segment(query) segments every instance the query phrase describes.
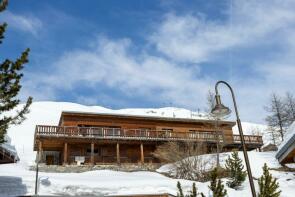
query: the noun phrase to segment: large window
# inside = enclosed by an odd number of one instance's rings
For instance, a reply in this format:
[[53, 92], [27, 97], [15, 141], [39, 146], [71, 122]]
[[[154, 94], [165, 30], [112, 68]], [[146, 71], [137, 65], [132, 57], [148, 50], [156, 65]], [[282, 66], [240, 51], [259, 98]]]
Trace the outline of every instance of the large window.
[[196, 130], [189, 130], [189, 137], [192, 138], [199, 138], [199, 132]]
[[[101, 151], [102, 150], [98, 148], [94, 148], [94, 154], [97, 155], [102, 155], [100, 153]], [[86, 153], [87, 151], [87, 155], [90, 155], [91, 153], [91, 148], [87, 148]]]
[[171, 128], [162, 128], [162, 131], [164, 131], [163, 135], [164, 134], [163, 138], [164, 137], [171, 137], [172, 135], [173, 129]]
[[141, 127], [139, 129], [139, 135], [142, 136], [150, 136], [150, 131], [153, 129], [149, 128]]

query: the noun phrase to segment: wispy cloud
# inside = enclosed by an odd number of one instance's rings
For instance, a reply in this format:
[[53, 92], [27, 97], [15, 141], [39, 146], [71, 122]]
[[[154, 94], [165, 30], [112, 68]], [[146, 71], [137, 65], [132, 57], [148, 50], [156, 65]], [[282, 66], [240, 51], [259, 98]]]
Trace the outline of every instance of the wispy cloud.
[[31, 15], [22, 15], [10, 12], [11, 11], [6, 11], [0, 14], [0, 21], [8, 23], [10, 27], [26, 32], [28, 32], [36, 36], [38, 35], [38, 31], [41, 30], [42, 26], [42, 21], [37, 18]]
[[233, 1], [233, 5], [228, 7], [225, 11], [228, 15], [227, 20], [223, 21], [217, 20], [214, 21], [206, 19], [206, 16], [189, 14], [180, 16], [174, 13], [170, 13], [165, 15], [160, 25], [155, 25], [155, 32], [151, 35], [149, 39], [156, 47], [158, 51], [177, 61], [192, 62], [207, 62], [219, 52], [239, 47], [243, 47], [253, 45], [257, 45], [265, 38], [270, 38], [269, 34], [282, 30], [285, 28], [289, 28], [290, 24], [294, 24], [295, 18], [294, 6], [294, 1], [285, 1], [285, 4], [280, 1], [265, 2], [257, 1]]
[[193, 68], [182, 68], [160, 57], [152, 56], [145, 53], [141, 53], [133, 54], [131, 49], [134, 47], [130, 40], [126, 39], [116, 40], [111, 40], [104, 37], [99, 37], [96, 47], [85, 50], [76, 50], [66, 53], [54, 64], [53, 73], [49, 76], [39, 75], [31, 76], [36, 79], [41, 87], [48, 86], [54, 89], [73, 89], [80, 83], [86, 84], [94, 89], [100, 85], [118, 89], [127, 95], [132, 96], [140, 95], [152, 100], [172, 100], [177, 104], [189, 106], [191, 99], [198, 100], [202, 100], [194, 92], [199, 91], [206, 90], [207, 80], [199, 80], [194, 76], [198, 74], [198, 70]]
[[[41, 74], [37, 73], [30, 74], [30, 78], [33, 82], [29, 87], [36, 92], [44, 88], [51, 92], [49, 96], [54, 96], [64, 90], [74, 90], [78, 86], [83, 84], [95, 91], [96, 87], [103, 86], [120, 91], [123, 94], [131, 97], [139, 95], [146, 99], [160, 102], [171, 101], [175, 104], [192, 108], [205, 105], [206, 91], [219, 79], [204, 68], [204, 62], [217, 66], [216, 57], [222, 56], [229, 51], [239, 53], [232, 64], [237, 68], [231, 79], [233, 86], [237, 88], [237, 96], [242, 116], [247, 120], [260, 122], [264, 115], [263, 106], [267, 103], [269, 94], [273, 91], [278, 91], [282, 92], [290, 90], [290, 85], [295, 83], [295, 72], [293, 64], [295, 57], [295, 41], [294, 37], [295, 27], [295, 1], [273, 1], [234, 1], [233, 6], [229, 5], [225, 13], [229, 16], [224, 20], [217, 20], [207, 19], [205, 14], [193, 14], [179, 15], [171, 12], [164, 14], [163, 19], [154, 25], [153, 31], [146, 35], [148, 48], [135, 46], [131, 38], [113, 39], [107, 36], [99, 36], [96, 42], [92, 42], [89, 48], [72, 49], [62, 55], [51, 65], [52, 73]], [[93, 104], [96, 100], [79, 97], [79, 101]], [[266, 48], [265, 52], [261, 50], [262, 46]], [[244, 55], [244, 51], [252, 54]], [[247, 69], [247, 73], [242, 72]]]

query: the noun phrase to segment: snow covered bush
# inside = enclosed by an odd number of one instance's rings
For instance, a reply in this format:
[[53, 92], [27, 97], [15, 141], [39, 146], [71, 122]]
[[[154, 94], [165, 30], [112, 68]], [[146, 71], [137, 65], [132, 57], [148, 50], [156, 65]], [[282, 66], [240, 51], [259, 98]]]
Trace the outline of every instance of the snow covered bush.
[[207, 175], [207, 171], [211, 169], [215, 165], [211, 163], [216, 161], [210, 157], [198, 157], [205, 153], [206, 149], [204, 145], [190, 142], [177, 143], [175, 142], [169, 142], [162, 145], [157, 148], [157, 149], [153, 154], [162, 161], [169, 163], [172, 163], [174, 172], [172, 177], [178, 178], [197, 181], [204, 181], [208, 179]]

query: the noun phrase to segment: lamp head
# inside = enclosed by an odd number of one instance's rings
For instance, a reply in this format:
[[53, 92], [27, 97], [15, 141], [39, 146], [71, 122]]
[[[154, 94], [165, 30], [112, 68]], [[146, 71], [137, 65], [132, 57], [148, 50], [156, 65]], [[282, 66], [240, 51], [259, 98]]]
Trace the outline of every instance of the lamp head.
[[221, 118], [226, 116], [230, 114], [231, 112], [231, 111], [228, 107], [224, 106], [221, 102], [220, 95], [216, 94], [218, 95], [215, 95], [216, 103], [215, 107], [211, 110], [211, 114], [216, 117]]

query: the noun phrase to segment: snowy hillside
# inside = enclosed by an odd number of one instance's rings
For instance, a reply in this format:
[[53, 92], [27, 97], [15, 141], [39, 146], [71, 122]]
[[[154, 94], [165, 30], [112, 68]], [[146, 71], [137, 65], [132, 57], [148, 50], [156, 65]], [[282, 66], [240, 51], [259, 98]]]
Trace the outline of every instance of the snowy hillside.
[[[155, 109], [156, 108], [127, 109], [113, 110], [98, 106], [86, 106], [78, 104], [73, 103], [61, 102], [34, 102], [30, 108], [30, 112], [27, 116], [27, 120], [24, 121], [23, 124], [16, 126], [11, 126], [8, 131], [8, 135], [11, 139], [11, 144], [14, 145], [20, 158], [20, 162], [23, 162], [28, 164], [32, 164], [34, 160], [35, 156], [33, 149], [33, 139], [35, 129], [35, 125], [41, 124], [42, 125], [57, 125], [59, 121], [60, 115], [62, 111], [81, 111], [88, 112], [111, 113], [126, 114], [135, 115], [156, 116], [167, 117], [184, 118], [205, 119], [206, 117], [204, 114], [190, 111], [185, 109], [169, 107], [165, 108], [161, 108]], [[260, 131], [264, 130], [267, 126], [249, 123], [243, 123], [243, 126], [245, 134], [253, 134], [253, 131]], [[235, 127], [233, 132], [237, 133], [237, 128]]]

